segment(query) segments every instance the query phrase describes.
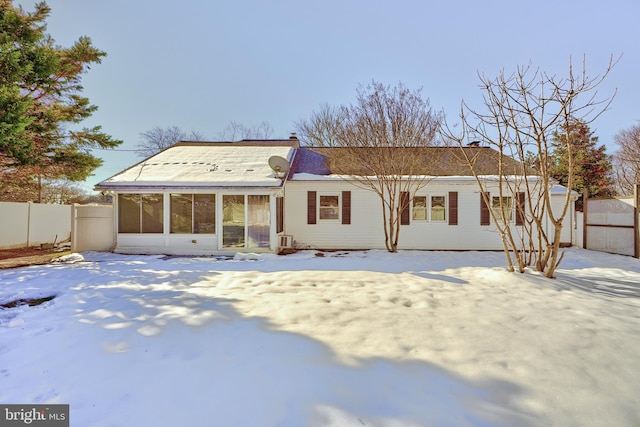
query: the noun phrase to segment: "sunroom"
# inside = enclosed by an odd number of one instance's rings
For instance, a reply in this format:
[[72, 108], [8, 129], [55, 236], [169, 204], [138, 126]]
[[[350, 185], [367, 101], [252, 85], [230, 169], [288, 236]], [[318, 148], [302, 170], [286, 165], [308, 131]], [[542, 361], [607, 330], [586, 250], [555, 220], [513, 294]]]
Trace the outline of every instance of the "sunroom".
[[274, 157], [291, 162], [298, 140], [279, 141], [245, 141], [233, 143], [179, 143], [100, 183], [96, 188], [113, 194], [116, 252], [125, 253], [152, 254], [207, 255], [247, 251], [260, 252], [278, 250], [277, 237], [282, 228], [283, 182], [285, 177], [283, 172], [273, 170], [268, 161]]

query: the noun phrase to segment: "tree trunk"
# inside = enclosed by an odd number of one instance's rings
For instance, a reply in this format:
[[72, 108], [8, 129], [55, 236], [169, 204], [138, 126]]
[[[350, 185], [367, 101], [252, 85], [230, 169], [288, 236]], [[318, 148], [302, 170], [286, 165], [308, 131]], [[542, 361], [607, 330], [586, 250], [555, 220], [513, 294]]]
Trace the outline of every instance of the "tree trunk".
[[554, 238], [553, 242], [550, 246], [550, 252], [545, 270], [545, 276], [549, 278], [555, 278], [555, 271], [559, 263], [558, 260], [562, 227], [561, 222], [558, 224], [554, 224], [555, 229], [554, 234]]
[[42, 202], [42, 174], [38, 174], [38, 203], [41, 204]]

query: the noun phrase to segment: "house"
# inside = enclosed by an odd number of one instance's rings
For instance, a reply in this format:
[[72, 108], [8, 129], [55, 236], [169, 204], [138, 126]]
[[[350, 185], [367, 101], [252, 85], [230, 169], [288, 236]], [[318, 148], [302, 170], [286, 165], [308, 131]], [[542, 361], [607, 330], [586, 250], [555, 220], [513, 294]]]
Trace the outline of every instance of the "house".
[[[383, 216], [379, 196], [350, 180], [350, 171], [339, 166], [340, 148], [300, 148], [298, 140], [293, 137], [287, 140], [245, 140], [238, 142], [180, 142], [102, 182], [95, 188], [113, 193], [115, 208], [115, 252], [196, 255], [236, 252], [275, 252], [285, 247], [329, 249], [365, 249], [384, 248]], [[419, 173], [429, 177], [427, 184], [416, 192], [408, 208], [402, 212], [399, 249], [452, 250], [500, 250], [504, 247], [488, 212], [496, 206], [487, 206], [469, 167], [459, 157], [459, 148], [429, 147], [418, 149], [415, 154], [430, 159]], [[489, 147], [466, 147], [476, 160], [476, 168], [488, 191], [490, 204], [495, 203], [499, 193], [497, 176], [498, 153]], [[516, 206], [523, 201], [521, 194], [502, 194], [511, 210], [510, 217], [513, 228], [522, 228]], [[572, 224], [562, 238], [569, 244], [573, 241]], [[559, 204], [563, 201], [562, 192], [554, 191]]]
[[276, 251], [280, 223], [284, 180], [276, 177], [267, 160], [274, 156], [292, 161], [298, 145], [297, 140], [277, 141], [246, 141], [234, 143], [211, 143], [189, 142], [179, 143], [153, 156], [98, 184], [96, 189], [113, 192], [115, 208], [116, 251], [124, 253], [153, 253], [199, 255], [225, 251]]

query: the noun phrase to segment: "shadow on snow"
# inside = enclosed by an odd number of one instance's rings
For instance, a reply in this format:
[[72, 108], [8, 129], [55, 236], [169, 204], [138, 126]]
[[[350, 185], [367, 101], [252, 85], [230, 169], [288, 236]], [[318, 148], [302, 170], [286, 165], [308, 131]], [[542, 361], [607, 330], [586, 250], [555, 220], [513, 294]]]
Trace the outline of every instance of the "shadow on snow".
[[[51, 352], [64, 351], [69, 366], [58, 367], [60, 359], [40, 356], [39, 368], [48, 373], [40, 383], [42, 390], [14, 398], [71, 403], [74, 421], [81, 425], [146, 425], [150, 419], [161, 420], [163, 425], [202, 425], [206, 424], [278, 426], [325, 425], [534, 426], [535, 416], [519, 410], [513, 400], [526, 392], [514, 384], [499, 380], [471, 381], [423, 361], [397, 361], [380, 358], [362, 359], [354, 367], [340, 362], [330, 347], [304, 335], [276, 330], [266, 318], [242, 316], [233, 306], [234, 300], [212, 297], [198, 282], [210, 280], [218, 273], [192, 270], [150, 270], [143, 259], [26, 269], [19, 274], [3, 276], [10, 281], [29, 283], [29, 278], [44, 277], [52, 288], [64, 289], [54, 303], [68, 322], [50, 326], [40, 337], [49, 336], [39, 344]], [[6, 369], [6, 376], [25, 381], [34, 372]]]

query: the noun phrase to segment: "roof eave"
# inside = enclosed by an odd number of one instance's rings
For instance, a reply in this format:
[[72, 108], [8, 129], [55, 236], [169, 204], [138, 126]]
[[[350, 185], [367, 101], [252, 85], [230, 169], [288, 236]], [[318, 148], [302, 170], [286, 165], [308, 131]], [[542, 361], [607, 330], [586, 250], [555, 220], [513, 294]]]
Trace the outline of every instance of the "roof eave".
[[191, 191], [196, 190], [200, 191], [205, 190], [213, 191], [232, 190], [237, 190], [241, 191], [250, 190], [257, 191], [264, 190], [273, 191], [281, 189], [282, 185], [282, 181], [278, 179], [273, 185], [267, 184], [255, 185], [238, 183], [233, 185], [217, 183], [103, 183], [98, 184], [93, 188], [97, 191], [140, 191], [165, 191], [170, 190]]

